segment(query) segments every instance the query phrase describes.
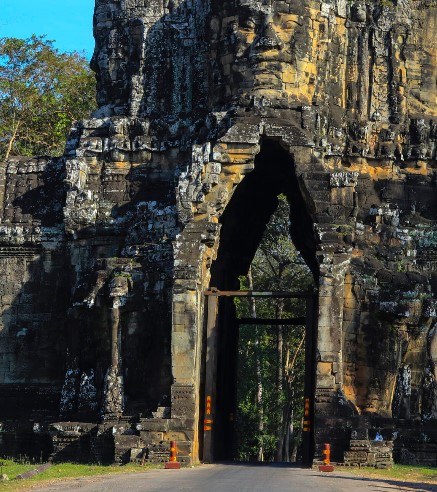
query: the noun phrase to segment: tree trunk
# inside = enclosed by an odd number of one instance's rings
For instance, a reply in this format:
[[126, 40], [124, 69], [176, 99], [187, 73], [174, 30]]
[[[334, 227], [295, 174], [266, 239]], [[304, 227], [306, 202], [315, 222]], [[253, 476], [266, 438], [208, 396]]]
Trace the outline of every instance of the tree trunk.
[[[258, 328], [255, 328], [255, 355], [256, 371], [257, 393], [257, 398], [256, 396], [258, 411], [258, 431], [260, 436], [262, 436], [264, 431], [264, 423], [263, 400], [263, 387], [259, 343], [259, 335]], [[250, 316], [255, 319], [257, 318], [256, 305], [256, 301], [254, 297], [249, 297], [250, 309]], [[249, 290], [253, 290], [253, 280], [251, 268], [248, 269], [247, 280]], [[264, 452], [262, 443], [261, 441], [258, 451], [258, 461], [264, 461]]]
[[[278, 325], [277, 330], [277, 374], [276, 389], [277, 401], [280, 402], [282, 398], [284, 374], [283, 357], [283, 326]], [[275, 453], [275, 461], [283, 461], [284, 433], [283, 429], [284, 423], [285, 410], [278, 405], [277, 426], [277, 441]], [[276, 319], [283, 319], [284, 299], [278, 299], [276, 305]]]
[[19, 127], [21, 123], [22, 122], [18, 121], [15, 127], [9, 140], [4, 159], [5, 162], [8, 159], [10, 154], [12, 150], [13, 145], [17, 135]]
[[[278, 324], [277, 331], [277, 360], [278, 364], [277, 369], [277, 394], [279, 398], [282, 392], [282, 387], [284, 378], [283, 355], [283, 326]], [[276, 319], [282, 319], [283, 315], [284, 303], [284, 299], [278, 299], [276, 306]]]
[[287, 402], [284, 411], [283, 423], [282, 428], [282, 456], [281, 454], [282, 461], [289, 462], [289, 447], [290, 427], [292, 420], [293, 411], [294, 407], [294, 387], [292, 383], [287, 386]]
[[292, 407], [289, 424], [287, 428], [287, 435], [286, 456], [286, 461], [291, 463], [292, 459], [292, 454], [294, 450], [293, 441], [294, 428], [293, 426], [294, 408], [294, 404]]
[[288, 447], [288, 442], [286, 437], [291, 421], [294, 410], [294, 390], [295, 378], [294, 369], [297, 358], [304, 345], [305, 337], [305, 331], [304, 331], [301, 339], [290, 361], [290, 352], [288, 348], [287, 351], [285, 364], [286, 378], [286, 403], [284, 406], [282, 413], [282, 420], [279, 429], [275, 460], [280, 461], [285, 460], [285, 455], [288, 455], [288, 449], [284, 453], [284, 448]]

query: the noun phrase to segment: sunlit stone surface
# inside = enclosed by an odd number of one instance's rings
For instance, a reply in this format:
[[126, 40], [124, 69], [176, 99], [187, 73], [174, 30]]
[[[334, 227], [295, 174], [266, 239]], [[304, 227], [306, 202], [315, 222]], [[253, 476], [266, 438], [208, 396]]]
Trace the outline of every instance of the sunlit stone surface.
[[[147, 448], [147, 460], [166, 460], [170, 439], [179, 441], [180, 462], [198, 461], [204, 353], [204, 290], [211, 286], [231, 290], [249, 265], [278, 193], [285, 193], [291, 204], [292, 238], [312, 270], [319, 290], [315, 402], [315, 458], [320, 458], [324, 442], [331, 442], [332, 460], [374, 464], [390, 462], [392, 450], [397, 460], [437, 465], [437, 327], [437, 237], [436, 150], [437, 128], [437, 5], [435, 0], [363, 1], [227, 0], [96, 0], [94, 20], [96, 47], [92, 62], [97, 78], [99, 109], [86, 121], [78, 122], [71, 131], [62, 159], [12, 158], [0, 167], [0, 261], [2, 266], [0, 343], [1, 449], [6, 454], [51, 454], [55, 457], [126, 461], [137, 458]], [[391, 444], [369, 444], [377, 430]]]

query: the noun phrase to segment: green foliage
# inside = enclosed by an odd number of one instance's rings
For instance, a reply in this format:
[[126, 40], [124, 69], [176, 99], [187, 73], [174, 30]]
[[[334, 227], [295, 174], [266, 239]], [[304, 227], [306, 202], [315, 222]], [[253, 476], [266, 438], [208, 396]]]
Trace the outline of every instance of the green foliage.
[[29, 39], [7, 38], [0, 38], [0, 159], [5, 159], [12, 155], [62, 155], [68, 130], [74, 120], [87, 117], [95, 107], [95, 81], [86, 59], [79, 52], [61, 53], [53, 46], [53, 42], [45, 39], [45, 37], [32, 35]]
[[[263, 460], [291, 459], [290, 453], [298, 446], [303, 415], [304, 351], [305, 327], [269, 327], [261, 326], [244, 326], [240, 327], [238, 386], [238, 430], [237, 459], [244, 460], [257, 459], [262, 448]], [[270, 220], [251, 266], [254, 290], [271, 291], [304, 291], [309, 289], [313, 281], [309, 270], [290, 238], [289, 206], [285, 197], [280, 195], [278, 208]], [[256, 318], [287, 318], [305, 316], [305, 301], [294, 299], [268, 299], [256, 299]], [[238, 317], [252, 317], [254, 307], [246, 298], [236, 298], [236, 302]], [[286, 442], [281, 459], [278, 455], [278, 441], [285, 437]], [[250, 288], [246, 277], [241, 277], [240, 282], [242, 290]], [[262, 386], [262, 404], [259, 400], [260, 385]]]
[[399, 481], [399, 485], [405, 486], [410, 485], [407, 489], [417, 489], [416, 487], [412, 487], [410, 484], [417, 482], [430, 483], [436, 484], [437, 480], [437, 467], [428, 467], [416, 465], [403, 465], [395, 464], [392, 468], [384, 470], [385, 469], [365, 468], [356, 468], [352, 467], [348, 469], [348, 472], [356, 475], [378, 479], [392, 480], [394, 484]]
[[266, 290], [266, 289], [282, 291], [301, 290], [307, 290], [312, 283], [312, 279], [308, 268], [300, 254], [295, 247], [290, 237], [289, 205], [284, 195], [280, 195], [278, 207], [276, 211], [273, 215], [267, 227], [253, 262], [252, 263], [252, 270], [254, 281], [257, 289]]
[[1, 473], [6, 474], [10, 480], [14, 479], [18, 475], [25, 472], [35, 469], [38, 465], [27, 463], [19, 463], [16, 461], [9, 459], [0, 459], [2, 464], [1, 469]]
[[55, 464], [45, 471], [26, 480], [15, 479], [17, 475], [21, 474], [39, 467], [38, 463], [34, 464], [26, 463], [22, 464], [10, 459], [2, 459], [3, 464], [2, 469], [2, 473], [7, 474], [10, 481], [0, 483], [0, 490], [18, 490], [29, 489], [31, 485], [35, 486], [35, 482], [47, 483], [57, 479], [61, 479], [113, 474], [143, 472], [150, 469], [161, 468], [163, 465], [147, 464], [143, 465], [132, 463], [122, 466], [92, 464], [62, 463]]
[[[265, 461], [275, 461], [275, 455], [278, 438], [278, 430], [282, 425], [284, 411], [289, 395], [284, 380], [281, 390], [277, 390], [277, 372], [278, 360], [276, 327], [257, 327], [241, 327], [240, 334], [238, 397], [238, 459], [244, 461], [252, 460], [258, 455], [258, 451], [261, 445]], [[289, 448], [295, 448], [299, 443], [301, 422], [303, 415], [304, 350], [300, 350], [294, 367], [293, 388], [293, 412], [292, 421], [285, 425], [292, 425], [295, 432], [290, 438]], [[284, 329], [284, 349], [294, 353], [297, 349], [302, 337], [304, 329], [295, 327]], [[257, 356], [260, 358], [263, 390], [262, 412], [263, 418], [263, 428], [260, 432], [258, 426], [259, 412], [256, 395], [257, 390], [255, 361]], [[255, 339], [259, 342], [256, 346]]]

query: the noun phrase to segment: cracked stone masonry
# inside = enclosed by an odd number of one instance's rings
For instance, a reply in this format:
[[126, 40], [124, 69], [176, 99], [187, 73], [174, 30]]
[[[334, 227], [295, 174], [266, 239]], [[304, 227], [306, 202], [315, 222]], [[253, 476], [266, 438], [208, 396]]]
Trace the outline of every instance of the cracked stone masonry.
[[[292, 238], [311, 270], [318, 287], [314, 439], [316, 460], [322, 456], [323, 442], [331, 442], [332, 460], [383, 467], [392, 461], [437, 465], [437, 0], [96, 0], [94, 15], [95, 51], [90, 65], [96, 73], [98, 110], [71, 129], [62, 158], [12, 157], [0, 166], [0, 400], [0, 454], [122, 462], [132, 460], [167, 461], [171, 439], [177, 441], [182, 464], [196, 463], [201, 455], [205, 350], [205, 290], [211, 287], [230, 290], [238, 288], [238, 276], [246, 273], [280, 192], [286, 195], [291, 208]], [[378, 430], [386, 443], [369, 442]], [[224, 372], [225, 383], [232, 386], [232, 376]]]

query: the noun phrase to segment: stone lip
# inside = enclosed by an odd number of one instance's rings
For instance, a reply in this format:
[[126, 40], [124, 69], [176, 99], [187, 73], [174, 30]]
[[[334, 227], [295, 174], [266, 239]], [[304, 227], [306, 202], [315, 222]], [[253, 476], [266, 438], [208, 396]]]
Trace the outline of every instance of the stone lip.
[[32, 477], [37, 475], [45, 471], [51, 467], [53, 463], [46, 463], [35, 469], [18, 475], [17, 474], [16, 479], [21, 480], [32, 478]]
[[319, 465], [319, 471], [324, 472], [333, 472], [334, 470], [334, 466], [330, 465]]

